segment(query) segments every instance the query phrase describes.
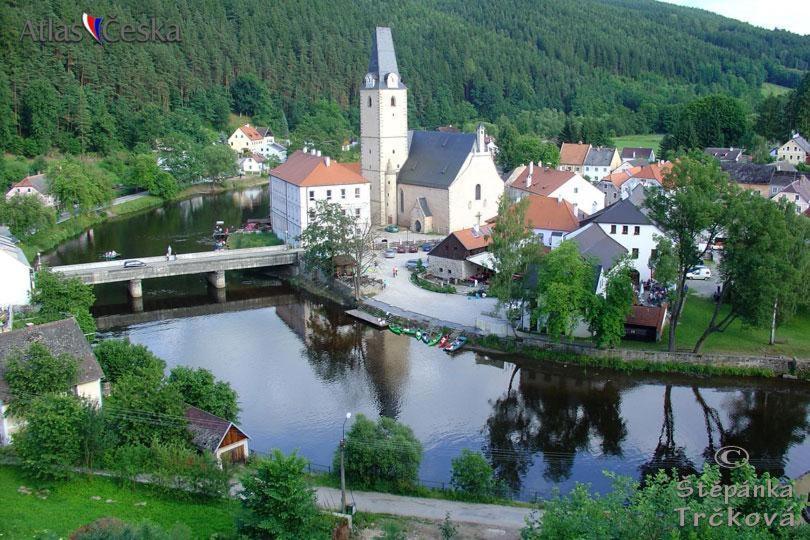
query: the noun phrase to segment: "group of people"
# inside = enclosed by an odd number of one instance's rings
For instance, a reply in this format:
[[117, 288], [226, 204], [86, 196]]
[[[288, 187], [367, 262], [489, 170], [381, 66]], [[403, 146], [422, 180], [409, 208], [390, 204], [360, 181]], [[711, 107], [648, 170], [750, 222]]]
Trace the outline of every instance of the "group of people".
[[655, 306], [660, 306], [668, 300], [668, 293], [667, 288], [651, 279], [643, 282], [643, 291], [646, 292], [646, 296], [647, 304]]

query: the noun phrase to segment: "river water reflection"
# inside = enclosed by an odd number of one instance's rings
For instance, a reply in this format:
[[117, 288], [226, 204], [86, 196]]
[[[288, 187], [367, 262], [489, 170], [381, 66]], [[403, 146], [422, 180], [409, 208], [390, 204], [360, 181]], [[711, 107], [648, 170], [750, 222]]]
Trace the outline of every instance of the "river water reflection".
[[[720, 445], [737, 445], [749, 450], [753, 463], [776, 474], [795, 477], [810, 469], [810, 387], [790, 382], [636, 375], [533, 362], [511, 357], [491, 358], [468, 351], [452, 357], [407, 337], [371, 329], [346, 316], [342, 311], [292, 290], [260, 272], [229, 275], [226, 297], [211, 295], [200, 276], [144, 282], [144, 313], [131, 313], [122, 284], [97, 287], [97, 313], [103, 336], [125, 336], [150, 348], [170, 365], [205, 367], [232, 384], [241, 397], [241, 423], [256, 450], [298, 450], [315, 464], [330, 465], [346, 412], [391, 416], [411, 426], [425, 448], [420, 477], [429, 482], [448, 482], [451, 459], [464, 448], [483, 451], [503, 479], [524, 498], [550, 494], [552, 488], [570, 489], [575, 481], [590, 482], [599, 490], [610, 486], [600, 471], [608, 470], [636, 477], [659, 466], [698, 470]], [[133, 257], [161, 254], [169, 241], [179, 252], [204, 249], [215, 218], [233, 222], [266, 214], [266, 196], [260, 192], [256, 197], [227, 195], [202, 199], [195, 209], [181, 204], [95, 228], [92, 237], [62, 246], [51, 259], [68, 263], [90, 260], [106, 249], [115, 249]]]

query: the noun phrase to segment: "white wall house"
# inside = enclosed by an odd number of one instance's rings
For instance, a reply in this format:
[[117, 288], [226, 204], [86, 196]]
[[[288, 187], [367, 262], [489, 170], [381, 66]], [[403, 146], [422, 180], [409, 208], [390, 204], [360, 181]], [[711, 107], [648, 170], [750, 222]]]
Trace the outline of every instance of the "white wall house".
[[38, 174], [25, 177], [19, 182], [12, 185], [9, 191], [5, 195], [7, 200], [16, 195], [31, 196], [36, 196], [47, 206], [55, 206], [56, 202], [55, 198], [51, 195], [49, 191], [47, 179], [44, 174]]
[[793, 165], [804, 164], [810, 164], [810, 143], [796, 131], [789, 140], [777, 149], [777, 161], [787, 161]]
[[8, 237], [0, 235], [0, 308], [8, 306], [23, 305], [29, 304], [32, 285], [32, 271], [26, 257], [20, 248], [11, 241]]
[[638, 273], [637, 279], [643, 282], [651, 278], [649, 263], [656, 245], [656, 237], [665, 235], [662, 231], [642, 212], [628, 199], [624, 199], [593, 215], [581, 221], [580, 228], [565, 237], [574, 239], [581, 234], [592, 224], [599, 226], [608, 237], [617, 242], [626, 249], [633, 262], [633, 267]]
[[237, 159], [237, 164], [240, 172], [244, 174], [259, 174], [263, 172], [265, 160], [261, 155], [252, 155], [250, 156]]
[[354, 218], [357, 224], [367, 224], [370, 220], [370, 183], [360, 175], [358, 164], [341, 164], [313, 150], [310, 152], [298, 151], [292, 154], [286, 162], [270, 171], [271, 211], [272, 228], [278, 237], [293, 246], [298, 246], [301, 233], [315, 216], [317, 202], [322, 200], [340, 204], [346, 214]]
[[287, 151], [285, 147], [277, 142], [271, 130], [266, 127], [256, 127], [246, 124], [236, 129], [232, 135], [228, 138], [228, 145], [238, 154], [258, 154], [265, 157], [276, 157], [281, 163], [286, 159]]
[[506, 182], [509, 195], [513, 200], [518, 200], [530, 194], [534, 194], [567, 201], [571, 204], [578, 216], [589, 215], [602, 210], [605, 206], [605, 197], [603, 192], [576, 172], [543, 168], [542, 163], [536, 164], [530, 162], [528, 166], [521, 165], [512, 172]]
[[31, 343], [36, 341], [47, 347], [53, 355], [65, 354], [78, 359], [77, 382], [71, 389], [76, 394], [101, 408], [102, 402], [102, 379], [104, 375], [84, 334], [74, 319], [70, 318], [0, 334], [0, 445], [6, 445], [12, 442], [13, 435], [22, 425], [21, 421], [6, 414], [9, 403], [13, 398], [5, 378], [5, 371], [8, 360], [12, 354], [26, 350]]
[[805, 177], [801, 177], [791, 183], [771, 198], [776, 201], [785, 200], [791, 202], [795, 205], [797, 213], [805, 213], [810, 207], [810, 181]]

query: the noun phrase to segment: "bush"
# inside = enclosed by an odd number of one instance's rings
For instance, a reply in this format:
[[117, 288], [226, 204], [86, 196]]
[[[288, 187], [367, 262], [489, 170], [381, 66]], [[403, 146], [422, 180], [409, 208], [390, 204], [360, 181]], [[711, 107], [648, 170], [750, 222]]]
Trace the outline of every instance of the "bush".
[[95, 333], [95, 321], [90, 313], [90, 309], [96, 300], [92, 287], [83, 283], [77, 278], [68, 278], [45, 269], [36, 272], [36, 285], [31, 294], [31, 301], [39, 307], [36, 323], [42, 323], [65, 319], [71, 315], [75, 317], [77, 322], [85, 334]]
[[417, 272], [412, 272], [410, 278], [413, 283], [426, 290], [439, 293], [452, 294], [456, 294], [456, 288], [451, 285], [439, 285], [420, 277]]
[[37, 478], [49, 480], [66, 478], [70, 476], [72, 467], [77, 464], [81, 456], [81, 429], [84, 416], [81, 403], [75, 396], [50, 394], [38, 397], [31, 401], [26, 425], [14, 435], [14, 447], [22, 463], [23, 468]]
[[[682, 480], [663, 471], [646, 479], [643, 486], [629, 478], [606, 474], [614, 479], [613, 491], [603, 496], [592, 496], [585, 485], [579, 484], [567, 495], [547, 501], [542, 519], [536, 514], [529, 520], [521, 535], [524, 540], [563, 539], [643, 538], [653, 540], [667, 540], [701, 538], [732, 540], [740, 539], [810, 538], [809, 527], [779, 526], [781, 519], [792, 514], [796, 525], [802, 523], [800, 513], [805, 504], [799, 495], [788, 497], [740, 497], [733, 494], [725, 502], [724, 489], [719, 489], [719, 496], [698, 497], [698, 487], [701, 483], [707, 493], [715, 485], [722, 488], [720, 468], [707, 465], [699, 476], [691, 475]], [[731, 471], [731, 480], [736, 487], [747, 483], [752, 494], [754, 486], [767, 486], [768, 481], [778, 486], [779, 481], [765, 473], [759, 478], [751, 465], [746, 464]], [[769, 528], [761, 518], [752, 526], [744, 523], [745, 517], [752, 514], [777, 516]], [[740, 514], [737, 520], [741, 525], [728, 524], [729, 509]], [[722, 516], [722, 523], [711, 526], [708, 518], [716, 513]], [[698, 513], [704, 516], [695, 527], [693, 519]], [[685, 526], [681, 526], [681, 512], [685, 515]], [[687, 487], [694, 491], [689, 493]]]
[[135, 525], [126, 523], [116, 518], [101, 518], [74, 531], [70, 536], [70, 540], [186, 540], [191, 538], [191, 531], [183, 524], [175, 524], [169, 531], [149, 522], [145, 522]]
[[250, 538], [285, 540], [290, 539], [328, 537], [329, 523], [320, 514], [316, 505], [315, 491], [308, 485], [304, 471], [308, 462], [294, 453], [286, 456], [278, 450], [274, 450], [270, 458], [259, 460], [255, 471], [243, 476], [242, 511], [237, 520], [237, 528], [239, 533]]
[[479, 452], [474, 452], [464, 448], [460, 455], [452, 460], [451, 484], [454, 490], [465, 499], [480, 501], [488, 501], [502, 495], [503, 489], [495, 477], [492, 467], [483, 455]]
[[156, 356], [144, 346], [133, 344], [127, 339], [109, 339], [100, 342], [93, 350], [99, 363], [103, 370], [106, 380], [114, 384], [124, 375], [131, 374], [140, 374], [148, 376], [162, 377], [166, 366], [164, 361]]
[[[387, 417], [380, 417], [376, 424], [359, 413], [345, 440], [345, 469], [347, 479], [355, 485], [373, 489], [397, 491], [406, 491], [412, 489], [417, 483], [419, 467], [422, 459], [422, 445], [416, 438], [410, 428]], [[340, 447], [334, 454], [334, 470], [339, 473], [340, 457]]]
[[9, 404], [9, 410], [11, 414], [24, 416], [30, 407], [34, 397], [50, 393], [61, 393], [68, 392], [76, 380], [79, 362], [74, 358], [65, 354], [54, 356], [49, 349], [40, 343], [34, 342], [24, 351], [16, 351], [12, 353], [7, 361], [7, 365], [4, 376], [7, 382], [11, 394], [14, 398]]

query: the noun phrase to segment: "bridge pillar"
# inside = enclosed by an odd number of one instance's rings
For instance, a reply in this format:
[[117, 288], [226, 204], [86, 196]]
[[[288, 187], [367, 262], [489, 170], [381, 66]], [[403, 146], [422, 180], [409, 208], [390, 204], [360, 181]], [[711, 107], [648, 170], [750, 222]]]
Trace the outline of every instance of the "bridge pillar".
[[133, 279], [129, 281], [129, 293], [132, 298], [142, 298], [143, 295], [142, 290], [142, 279]]
[[142, 297], [131, 297], [130, 300], [130, 306], [133, 313], [139, 313], [143, 312], [144, 308], [143, 299]]
[[222, 289], [226, 287], [225, 271], [217, 271], [208, 273], [208, 280], [210, 284], [214, 287], [218, 289]]

